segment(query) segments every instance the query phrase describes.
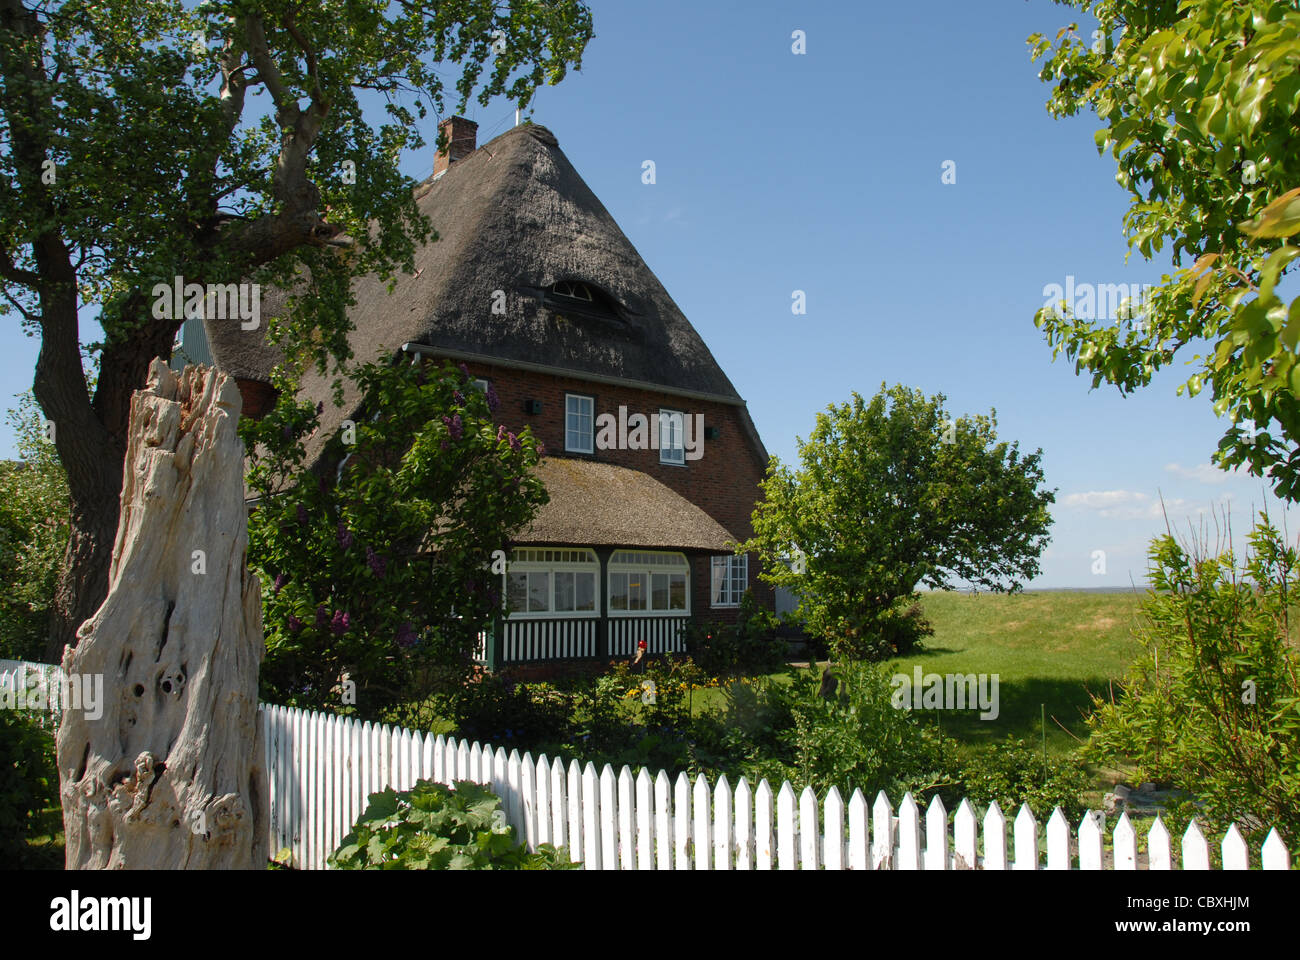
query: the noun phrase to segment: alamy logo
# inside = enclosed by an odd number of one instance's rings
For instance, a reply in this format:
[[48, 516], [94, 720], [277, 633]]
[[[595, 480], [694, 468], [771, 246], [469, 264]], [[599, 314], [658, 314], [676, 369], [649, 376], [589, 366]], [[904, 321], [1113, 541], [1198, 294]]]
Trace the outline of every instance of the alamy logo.
[[61, 674], [57, 683], [48, 683], [44, 677], [36, 675], [34, 682], [29, 684], [26, 664], [0, 678], [0, 709], [54, 711], [83, 710], [88, 720], [99, 720], [102, 715], [104, 678], [102, 674]]
[[136, 941], [151, 939], [151, 897], [81, 897], [78, 890], [73, 889], [68, 897], [58, 897], [51, 900], [50, 929], [57, 932], [104, 931], [130, 931]]
[[152, 314], [155, 319], [239, 319], [241, 330], [255, 330], [260, 324], [260, 285], [255, 283], [202, 284], [196, 283], [185, 283], [183, 277], [177, 275], [172, 284], [161, 283], [154, 285], [152, 292], [154, 299]]
[[1116, 321], [1122, 318], [1145, 317], [1154, 284], [1106, 284], [1076, 283], [1073, 275], [1067, 275], [1065, 285], [1051, 283], [1043, 287], [1042, 294], [1045, 298], [1043, 309], [1056, 310], [1063, 301], [1070, 316], [1078, 319]]
[[629, 417], [626, 406], [619, 406], [617, 417], [610, 413], [601, 413], [595, 420], [596, 433], [595, 442], [596, 449], [657, 450], [681, 451], [685, 460], [697, 460], [703, 456], [703, 413], [689, 415], [677, 412], [663, 411], [658, 414], [658, 429], [651, 429], [651, 419], [644, 414], [634, 413]]
[[927, 674], [923, 676], [921, 666], [915, 666], [912, 678], [902, 673], [891, 677], [891, 685], [894, 689], [890, 703], [897, 709], [958, 710], [979, 708], [981, 721], [995, 719], [999, 716], [999, 674]]

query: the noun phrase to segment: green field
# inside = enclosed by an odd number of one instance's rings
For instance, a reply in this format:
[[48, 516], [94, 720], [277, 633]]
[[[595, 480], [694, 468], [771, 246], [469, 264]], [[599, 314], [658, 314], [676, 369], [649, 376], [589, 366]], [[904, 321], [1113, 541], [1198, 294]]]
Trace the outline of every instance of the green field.
[[969, 744], [1015, 736], [1040, 743], [1044, 709], [1049, 752], [1066, 751], [1087, 735], [1084, 717], [1091, 704], [1089, 694], [1105, 695], [1111, 680], [1121, 678], [1138, 650], [1132, 631], [1140, 616], [1139, 593], [1102, 593], [1059, 591], [1010, 595], [951, 593], [926, 593], [921, 603], [936, 632], [918, 653], [889, 662], [892, 670], [910, 675], [918, 664], [925, 673], [998, 674], [1000, 710], [998, 718], [981, 721], [975, 712], [934, 712], [935, 720], [948, 733]]

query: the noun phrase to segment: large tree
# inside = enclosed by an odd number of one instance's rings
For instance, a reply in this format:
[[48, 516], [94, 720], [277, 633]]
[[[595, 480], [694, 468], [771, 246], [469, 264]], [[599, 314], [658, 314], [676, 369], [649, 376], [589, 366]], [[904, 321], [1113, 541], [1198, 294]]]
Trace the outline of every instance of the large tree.
[[869, 402], [855, 392], [850, 403], [831, 406], [819, 415], [808, 441], [798, 440], [801, 467], [796, 471], [773, 458], [763, 483], [764, 497], [753, 514], [754, 538], [737, 549], [759, 552], [765, 560], [764, 580], [791, 588], [801, 596], [800, 611], [813, 633], [829, 638], [834, 652], [843, 657], [889, 656], [917, 634], [904, 609], [919, 584], [948, 590], [956, 580], [997, 590], [1015, 589], [1038, 574], [1038, 559], [1047, 542], [1053, 492], [1042, 489], [1041, 451], [1022, 457], [1016, 444], [996, 441], [996, 414], [950, 419], [941, 394], [929, 399], [916, 389], [883, 386]]
[[[362, 273], [412, 269], [413, 250], [436, 236], [414, 205], [411, 182], [396, 167], [401, 150], [424, 146], [415, 124], [430, 111], [445, 113], [444, 93], [453, 88], [461, 111], [477, 88], [480, 104], [503, 94], [526, 107], [539, 84], [557, 82], [580, 61], [592, 26], [582, 0], [397, 0], [261, 0], [213, 0], [196, 6], [175, 0], [0, 1], [0, 308], [14, 311], [41, 342], [32, 392], [50, 421], [71, 494], [71, 535], [57, 593], [47, 657], [54, 661], [103, 599], [118, 513], [130, 402], [155, 356], [168, 357], [182, 318], [156, 315], [151, 292], [157, 282], [290, 284], [304, 267], [313, 277], [272, 332], [293, 362], [315, 362], [322, 370], [345, 361], [349, 278]], [[82, 374], [83, 351], [96, 356], [102, 372], [92, 393]], [[96, 316], [105, 334], [100, 342], [83, 342], [81, 320]]]
[[1194, 373], [1177, 390], [1195, 395], [1208, 386], [1216, 414], [1231, 421], [1213, 458], [1225, 467], [1245, 464], [1253, 475], [1269, 477], [1278, 496], [1300, 499], [1300, 297], [1285, 303], [1276, 284], [1300, 252], [1284, 239], [1300, 232], [1300, 9], [1274, 0], [1056, 0], [1094, 16], [1100, 28], [1085, 37], [1073, 23], [1051, 38], [1035, 35], [1028, 38], [1034, 58], [1047, 57], [1039, 77], [1056, 85], [1047, 107], [1057, 117], [1091, 109], [1104, 124], [1096, 135], [1097, 147], [1116, 159], [1119, 183], [1131, 196], [1123, 226], [1130, 246], [1149, 259], [1168, 243], [1178, 271], [1164, 277], [1140, 312], [1111, 325], [1078, 319], [1057, 305], [1044, 306], [1035, 316], [1056, 356], [1063, 351], [1097, 386], [1106, 381], [1127, 392], [1148, 384], [1157, 370], [1171, 364], [1179, 353], [1193, 352]]

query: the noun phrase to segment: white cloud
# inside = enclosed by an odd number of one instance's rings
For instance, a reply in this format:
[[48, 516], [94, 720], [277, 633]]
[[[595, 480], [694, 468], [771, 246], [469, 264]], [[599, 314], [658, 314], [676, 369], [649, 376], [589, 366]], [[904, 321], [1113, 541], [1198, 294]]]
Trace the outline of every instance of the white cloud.
[[1191, 467], [1184, 467], [1177, 463], [1170, 463], [1165, 466], [1165, 470], [1182, 478], [1206, 484], [1221, 484], [1232, 478], [1240, 475], [1241, 471], [1235, 468], [1229, 471], [1225, 471], [1210, 463], [1204, 463]]
[[1149, 499], [1146, 495], [1139, 492], [1120, 490], [1110, 491], [1093, 491], [1069, 494], [1062, 501], [1063, 506], [1090, 509], [1104, 509], [1124, 504], [1142, 502]]

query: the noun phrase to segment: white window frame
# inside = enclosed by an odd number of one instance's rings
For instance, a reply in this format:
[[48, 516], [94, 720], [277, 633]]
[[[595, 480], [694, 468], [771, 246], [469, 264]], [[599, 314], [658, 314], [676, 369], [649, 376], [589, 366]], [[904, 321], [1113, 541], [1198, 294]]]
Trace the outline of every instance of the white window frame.
[[[640, 617], [644, 618], [685, 617], [691, 614], [691, 572], [689, 562], [684, 553], [668, 551], [630, 550], [618, 550], [611, 555], [607, 573], [607, 596], [613, 597], [613, 576], [638, 575], [644, 579], [647, 608], [642, 610], [609, 610], [609, 617]], [[653, 578], [654, 574], [683, 576], [685, 591], [685, 607], [678, 609], [657, 609], [653, 607]], [[671, 603], [671, 577], [669, 583], [669, 598]]]
[[[712, 608], [732, 608], [739, 607], [741, 598], [748, 587], [748, 554], [713, 556], [711, 560], [710, 595], [710, 604]], [[719, 592], [720, 580], [725, 589], [723, 593], [724, 600], [719, 601]], [[737, 592], [737, 584], [741, 588]]]
[[[527, 547], [513, 549], [504, 575], [506, 599], [508, 603], [509, 575], [514, 574], [545, 573], [549, 575], [548, 611], [508, 611], [507, 618], [512, 620], [533, 619], [581, 619], [601, 617], [600, 564], [594, 551], [581, 548], [543, 547]], [[593, 610], [559, 611], [555, 610], [556, 590], [556, 573], [587, 573], [593, 575], [594, 605]], [[579, 553], [586, 559], [577, 559]]]
[[[583, 394], [565, 393], [564, 448], [566, 452], [572, 452], [590, 454], [594, 453], [595, 414], [594, 410], [595, 400], [594, 396]], [[587, 443], [585, 448], [570, 445], [570, 417], [582, 418], [584, 415], [589, 421], [586, 437]], [[585, 415], [581, 409], [577, 411], [571, 411], [570, 402], [574, 400], [585, 402], [587, 409]]]
[[490, 381], [485, 378], [473, 378], [471, 381], [474, 387], [482, 393], [486, 395], [490, 385]]
[[[660, 408], [657, 426], [659, 433], [658, 441], [660, 456], [660, 463], [679, 466], [685, 466], [684, 426], [686, 415], [684, 411], [665, 408]], [[665, 443], [665, 425], [669, 426], [669, 441], [675, 439], [675, 443]], [[672, 428], [674, 415], [676, 419], [676, 430]]]

